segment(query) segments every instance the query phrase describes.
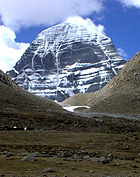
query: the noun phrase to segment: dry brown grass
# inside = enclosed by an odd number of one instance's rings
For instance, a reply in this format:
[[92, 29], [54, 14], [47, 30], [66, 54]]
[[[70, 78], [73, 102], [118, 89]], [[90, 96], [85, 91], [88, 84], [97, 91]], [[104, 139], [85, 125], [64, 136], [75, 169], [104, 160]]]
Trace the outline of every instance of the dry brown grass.
[[[0, 149], [9, 149], [14, 155], [6, 158], [0, 157], [0, 175], [4, 174], [8, 177], [8, 174], [18, 176], [24, 176], [28, 175], [39, 176], [43, 176], [42, 171], [47, 168], [51, 168], [56, 171], [51, 174], [46, 173], [47, 176], [52, 176], [56, 175], [59, 177], [66, 175], [69, 177], [78, 176], [78, 177], [105, 176], [109, 175], [112, 176], [138, 176], [140, 173], [140, 165], [138, 161], [133, 160], [129, 160], [130, 157], [140, 160], [138, 154], [140, 150], [140, 145], [138, 139], [140, 138], [140, 134], [117, 134], [95, 133], [85, 133], [81, 132], [77, 133], [72, 132], [40, 131], [0, 131], [0, 138], [1, 140], [0, 145]], [[80, 150], [88, 151], [89, 152], [100, 153], [101, 156], [106, 156], [111, 153], [115, 157], [122, 158], [122, 160], [118, 159], [114, 160], [107, 164], [102, 164], [99, 162], [95, 162], [85, 159], [81, 160], [77, 160], [73, 159], [69, 160], [59, 158], [55, 155], [52, 157], [37, 157], [37, 162], [25, 162], [21, 161], [22, 156], [17, 156], [17, 154], [21, 153], [37, 152], [48, 152], [52, 150], [52, 149], [56, 151], [59, 149]], [[129, 149], [125, 149], [124, 144], [129, 145]], [[128, 158], [128, 160], [125, 159]]]

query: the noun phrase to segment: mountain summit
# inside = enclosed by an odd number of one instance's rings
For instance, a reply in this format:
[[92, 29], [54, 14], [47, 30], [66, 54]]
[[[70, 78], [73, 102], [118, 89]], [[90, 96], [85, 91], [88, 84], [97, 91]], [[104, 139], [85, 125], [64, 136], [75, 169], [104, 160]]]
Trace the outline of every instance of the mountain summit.
[[62, 101], [67, 98], [77, 93], [83, 93], [96, 91], [100, 89], [106, 85], [117, 73], [123, 67], [125, 62], [118, 54], [110, 38], [106, 36], [102, 36], [83, 25], [79, 25], [72, 23], [67, 23], [67, 22], [52, 27], [41, 32], [25, 52], [21, 58], [16, 64], [12, 70], [7, 73], [16, 81], [17, 85], [18, 84], [29, 91], [38, 95], [46, 97], [53, 100]]

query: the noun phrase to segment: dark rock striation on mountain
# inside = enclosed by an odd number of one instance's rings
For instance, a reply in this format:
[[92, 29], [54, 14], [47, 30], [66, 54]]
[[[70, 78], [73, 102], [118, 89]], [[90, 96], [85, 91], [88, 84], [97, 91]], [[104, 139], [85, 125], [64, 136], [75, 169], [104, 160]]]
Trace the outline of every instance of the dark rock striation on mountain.
[[62, 101], [67, 98], [77, 93], [83, 93], [96, 91], [100, 89], [106, 85], [120, 70], [123, 66], [125, 62], [118, 54], [110, 38], [106, 36], [102, 36], [98, 35], [94, 32], [92, 32], [85, 26], [68, 23], [63, 23], [52, 27], [41, 32], [25, 52], [21, 58], [16, 64], [12, 71], [7, 72], [16, 82], [18, 84], [27, 90], [38, 95], [46, 97], [53, 100]]
[[140, 115], [140, 52], [138, 52], [135, 56], [126, 63], [121, 71], [103, 88], [99, 91], [91, 93], [79, 94], [65, 100], [64, 102], [65, 104], [76, 105], [86, 105], [90, 106], [90, 107], [89, 111], [94, 112], [101, 112], [112, 113]]

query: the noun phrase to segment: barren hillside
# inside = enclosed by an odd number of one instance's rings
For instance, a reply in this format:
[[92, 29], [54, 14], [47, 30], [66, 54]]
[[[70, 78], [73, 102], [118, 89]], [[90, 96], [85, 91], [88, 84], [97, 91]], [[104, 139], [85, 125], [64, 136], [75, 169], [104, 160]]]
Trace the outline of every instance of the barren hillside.
[[78, 94], [64, 101], [65, 104], [76, 105], [87, 105], [91, 107], [89, 111], [96, 112], [105, 112], [114, 113], [135, 114], [140, 114], [140, 53], [139, 51], [136, 55], [125, 64], [123, 69], [102, 89], [99, 91], [91, 93], [85, 94]]
[[27, 112], [35, 112], [53, 110], [61, 110], [62, 108], [57, 104], [52, 101], [49, 100], [41, 97], [36, 96], [26, 91], [14, 83], [9, 77], [9, 76], [0, 70], [0, 110], [3, 111], [8, 111], [8, 110], [12, 112], [20, 111]]

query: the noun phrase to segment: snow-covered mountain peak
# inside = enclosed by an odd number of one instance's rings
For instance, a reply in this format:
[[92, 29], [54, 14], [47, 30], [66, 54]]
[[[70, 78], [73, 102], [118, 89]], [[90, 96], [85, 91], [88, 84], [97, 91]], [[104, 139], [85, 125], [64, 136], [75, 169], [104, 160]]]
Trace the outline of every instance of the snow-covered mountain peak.
[[[79, 41], [79, 42], [84, 40], [88, 42], [92, 40], [95, 40], [95, 42], [99, 42], [102, 39], [106, 37], [104, 33], [103, 32], [102, 27], [101, 25], [97, 26], [90, 21], [92, 20], [88, 19], [91, 20], [88, 22], [87, 21], [83, 23], [80, 22], [80, 23], [71, 22], [68, 20], [64, 23], [59, 24], [43, 31], [39, 34], [37, 38], [41, 40], [41, 39], [46, 41], [49, 42], [49, 41], [57, 43], [66, 42]], [[91, 23], [90, 26], [88, 23]]]
[[109, 82], [123, 66], [125, 62], [118, 54], [110, 38], [102, 34], [103, 29], [98, 26], [92, 31], [88, 27], [87, 23], [80, 24], [69, 22], [67, 22], [56, 25], [41, 32], [28, 48], [21, 58], [16, 64], [13, 70], [8, 73], [15, 79], [15, 80], [19, 85], [30, 91], [38, 95], [44, 96], [53, 100], [62, 101], [70, 96], [80, 92], [89, 92], [99, 90]]

